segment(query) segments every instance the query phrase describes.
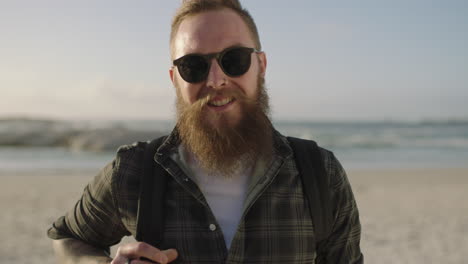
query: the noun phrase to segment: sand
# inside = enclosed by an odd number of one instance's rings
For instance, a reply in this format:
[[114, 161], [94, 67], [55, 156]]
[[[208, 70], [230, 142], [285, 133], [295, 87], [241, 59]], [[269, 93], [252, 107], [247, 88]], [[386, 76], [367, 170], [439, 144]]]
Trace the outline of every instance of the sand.
[[[468, 169], [395, 169], [389, 170], [378, 169], [374, 170], [353, 170], [348, 172], [360, 210], [363, 231], [361, 244], [366, 263], [426, 263], [468, 263]], [[55, 263], [51, 247], [51, 242], [46, 236], [46, 231], [53, 221], [74, 205], [86, 183], [93, 177], [92, 173], [76, 172], [66, 173], [62, 175], [0, 175], [0, 207], [2, 213], [0, 217], [0, 263]]]

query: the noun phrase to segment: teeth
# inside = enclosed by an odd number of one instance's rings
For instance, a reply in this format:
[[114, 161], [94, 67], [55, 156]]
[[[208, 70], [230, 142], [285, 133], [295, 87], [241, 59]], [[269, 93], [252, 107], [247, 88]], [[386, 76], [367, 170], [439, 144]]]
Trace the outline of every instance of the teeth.
[[218, 106], [222, 106], [227, 104], [231, 102], [234, 99], [230, 98], [224, 98], [226, 99], [219, 100], [215, 100], [210, 102], [210, 105]]

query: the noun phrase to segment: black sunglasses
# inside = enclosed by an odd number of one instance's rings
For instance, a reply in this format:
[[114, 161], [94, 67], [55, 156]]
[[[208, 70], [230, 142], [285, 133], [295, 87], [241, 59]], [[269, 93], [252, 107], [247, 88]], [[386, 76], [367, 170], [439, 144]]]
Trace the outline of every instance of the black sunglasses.
[[218, 53], [204, 54], [188, 54], [173, 61], [173, 65], [177, 66], [179, 73], [184, 80], [190, 83], [197, 83], [206, 80], [211, 66], [211, 62], [213, 58], [216, 58], [218, 64], [226, 75], [233, 77], [241, 76], [249, 70], [251, 63], [251, 53], [254, 52], [259, 53], [255, 48], [241, 47], [230, 47]]

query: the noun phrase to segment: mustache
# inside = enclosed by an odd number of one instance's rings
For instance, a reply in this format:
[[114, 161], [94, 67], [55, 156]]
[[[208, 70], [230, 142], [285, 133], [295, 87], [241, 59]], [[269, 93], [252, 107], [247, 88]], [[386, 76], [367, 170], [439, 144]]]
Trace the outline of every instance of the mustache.
[[205, 94], [204, 94], [191, 105], [187, 107], [191, 109], [192, 110], [202, 110], [206, 105], [207, 107], [208, 103], [216, 97], [231, 97], [235, 100], [242, 103], [253, 104], [258, 104], [257, 100], [248, 98], [245, 94], [238, 89], [224, 89], [226, 90], [216, 91], [210, 91]]

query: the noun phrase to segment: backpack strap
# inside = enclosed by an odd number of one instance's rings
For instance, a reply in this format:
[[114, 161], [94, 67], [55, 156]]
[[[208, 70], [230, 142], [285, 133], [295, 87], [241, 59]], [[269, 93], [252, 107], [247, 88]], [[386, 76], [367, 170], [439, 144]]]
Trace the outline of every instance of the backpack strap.
[[[333, 221], [329, 189], [329, 181], [323, 163], [319, 148], [314, 141], [301, 139], [292, 137], [287, 137], [290, 143], [294, 153], [295, 159], [304, 189], [305, 194], [308, 200], [310, 211], [314, 226], [316, 239], [317, 244], [327, 239], [331, 232]], [[143, 172], [140, 184], [140, 192], [138, 204], [136, 240], [148, 243], [156, 247], [160, 246], [163, 240], [164, 218], [164, 201], [166, 185], [168, 176], [166, 171], [154, 161], [154, 157], [156, 150], [167, 137], [161, 137], [150, 142], [145, 149], [143, 164]]]
[[288, 141], [289, 141], [294, 153], [296, 163], [308, 201], [311, 215], [313, 221], [316, 239], [317, 244], [327, 239], [331, 232], [333, 223], [332, 210], [330, 195], [329, 179], [324, 167], [323, 160], [320, 154], [320, 150], [315, 141], [301, 139], [292, 137], [288, 137]]
[[155, 139], [146, 145], [143, 160], [143, 171], [140, 182], [140, 191], [138, 203], [137, 221], [136, 236], [136, 240], [145, 242], [159, 248], [163, 240], [164, 220], [165, 191], [167, 182], [167, 172], [154, 160], [154, 156], [158, 147], [160, 146], [167, 137], [161, 137], [156, 139]]

